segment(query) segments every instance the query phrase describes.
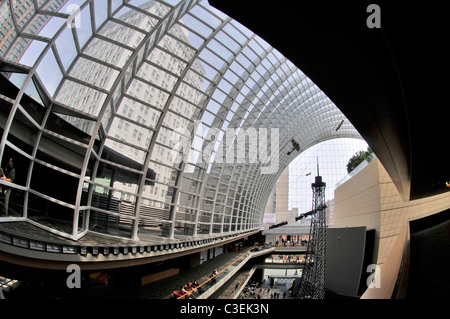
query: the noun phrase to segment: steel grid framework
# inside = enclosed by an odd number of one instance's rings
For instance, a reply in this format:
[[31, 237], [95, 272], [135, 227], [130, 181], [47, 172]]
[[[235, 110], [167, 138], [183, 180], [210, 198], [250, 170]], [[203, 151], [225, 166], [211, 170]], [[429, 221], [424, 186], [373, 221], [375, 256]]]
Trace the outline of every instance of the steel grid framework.
[[313, 190], [311, 223], [304, 269], [296, 290], [293, 294], [295, 298], [304, 299], [325, 299], [325, 278], [326, 256], [326, 216], [325, 193], [326, 183], [323, 182], [318, 169], [318, 174], [315, 179], [315, 183], [311, 185]]
[[[262, 224], [265, 203], [278, 176], [297, 154], [287, 155], [292, 137], [299, 142], [300, 152], [324, 140], [343, 137], [362, 138], [327, 96], [295, 66], [267, 43], [238, 23], [212, 7], [205, 1], [188, 0], [154, 1], [107, 1], [19, 0], [0, 3], [2, 37], [0, 49], [2, 75], [14, 83], [20, 91], [12, 98], [1, 95], [2, 103], [9, 105], [3, 128], [0, 151], [12, 150], [28, 162], [25, 183], [12, 186], [24, 194], [21, 207], [15, 216], [0, 216], [0, 222], [26, 220], [53, 233], [76, 240], [91, 230], [137, 241], [146, 233], [157, 237], [176, 238], [182, 236], [217, 235], [259, 228]], [[70, 201], [61, 199], [34, 186], [33, 173], [42, 167], [76, 180], [75, 198]], [[253, 129], [260, 138], [263, 128], [268, 130], [267, 149], [273, 149], [271, 156], [277, 155], [277, 165], [271, 173], [262, 174], [261, 170], [266, 166], [260, 159], [239, 161], [240, 152], [251, 151]], [[70, 219], [50, 218], [48, 212], [30, 212], [29, 207], [36, 199], [70, 212]], [[81, 140], [54, 128], [50, 122], [54, 115], [75, 127], [86, 136]], [[33, 147], [25, 152], [16, 142], [15, 128], [19, 118], [26, 123], [32, 137], [17, 137]], [[21, 102], [23, 95], [31, 96], [46, 109], [42, 118], [36, 118]], [[173, 150], [182, 140], [190, 155], [177, 162]], [[63, 144], [74, 153], [64, 154], [50, 148], [49, 143]], [[235, 136], [244, 131], [250, 141], [239, 147]], [[109, 155], [114, 152], [121, 154], [122, 162], [113, 161]], [[58, 161], [50, 161], [40, 155], [41, 151]], [[156, 177], [148, 177], [148, 169], [156, 171]], [[219, 160], [232, 152], [231, 161]]]

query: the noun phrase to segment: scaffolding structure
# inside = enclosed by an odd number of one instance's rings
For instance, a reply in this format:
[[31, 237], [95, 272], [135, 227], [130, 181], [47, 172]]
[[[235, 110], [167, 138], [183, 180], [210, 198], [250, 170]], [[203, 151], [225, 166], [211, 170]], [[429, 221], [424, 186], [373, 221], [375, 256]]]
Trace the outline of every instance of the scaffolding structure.
[[325, 277], [326, 255], [326, 216], [325, 193], [326, 183], [323, 182], [319, 172], [319, 167], [317, 164], [317, 175], [313, 184], [312, 182], [313, 198], [313, 205], [311, 213], [311, 221], [309, 238], [305, 263], [302, 275], [296, 290], [294, 292], [294, 298], [305, 299], [325, 299]]

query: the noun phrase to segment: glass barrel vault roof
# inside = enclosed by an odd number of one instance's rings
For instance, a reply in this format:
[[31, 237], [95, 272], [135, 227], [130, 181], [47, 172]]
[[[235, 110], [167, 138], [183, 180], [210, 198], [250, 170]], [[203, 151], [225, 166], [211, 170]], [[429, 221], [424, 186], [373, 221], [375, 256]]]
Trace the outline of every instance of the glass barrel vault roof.
[[[300, 152], [324, 140], [343, 137], [362, 138], [329, 98], [296, 67], [274, 48], [240, 24], [209, 5], [207, 1], [181, 0], [162, 1], [90, 0], [67, 1], [59, 0], [20, 0], [1, 2], [1, 60], [10, 67], [2, 72], [19, 90], [15, 98], [0, 97], [12, 106], [5, 118], [1, 149], [10, 148], [29, 161], [26, 182], [14, 186], [23, 192], [23, 209], [18, 216], [51, 232], [76, 240], [91, 231], [137, 240], [150, 236], [173, 238], [239, 232], [261, 228], [267, 197], [279, 175]], [[51, 191], [34, 186], [32, 175], [42, 167], [74, 179], [74, 198], [60, 198]], [[34, 133], [32, 149], [24, 152], [11, 136], [19, 116]], [[42, 200], [67, 211], [63, 217], [56, 212], [30, 214], [27, 210], [30, 200]], [[37, 117], [20, 103], [23, 94], [27, 94], [45, 109], [43, 117]], [[72, 128], [71, 133], [51, 124], [51, 119]], [[288, 156], [294, 138], [301, 149]]]

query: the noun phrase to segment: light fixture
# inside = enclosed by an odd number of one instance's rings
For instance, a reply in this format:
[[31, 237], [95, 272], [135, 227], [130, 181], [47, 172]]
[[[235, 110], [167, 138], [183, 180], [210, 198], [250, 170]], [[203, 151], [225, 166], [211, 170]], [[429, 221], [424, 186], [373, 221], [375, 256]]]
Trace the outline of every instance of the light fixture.
[[335, 131], [337, 132], [341, 127], [343, 125], [344, 121], [345, 120], [341, 120], [341, 121], [337, 127]]
[[287, 155], [289, 155], [295, 150], [299, 151], [300, 150], [300, 146], [299, 146], [298, 142], [297, 142], [293, 139], [292, 138], [291, 142], [293, 146], [292, 150], [287, 153]]

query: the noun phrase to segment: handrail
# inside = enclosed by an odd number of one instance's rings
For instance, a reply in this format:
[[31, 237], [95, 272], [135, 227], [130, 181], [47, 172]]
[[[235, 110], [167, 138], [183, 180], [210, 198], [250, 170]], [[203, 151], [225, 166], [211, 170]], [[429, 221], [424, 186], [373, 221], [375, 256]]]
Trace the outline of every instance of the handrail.
[[255, 247], [249, 247], [247, 250], [237, 257], [234, 261], [229, 264], [223, 269], [215, 275], [210, 277], [210, 278], [198, 286], [193, 288], [192, 291], [187, 292], [177, 298], [178, 299], [184, 299], [184, 297], [193, 295], [198, 289], [213, 279], [214, 279], [231, 266], [239, 260], [245, 255], [252, 249]]
[[[250, 251], [259, 246], [254, 246], [250, 247], [245, 251], [237, 257], [229, 264], [219, 272], [216, 275], [212, 276], [207, 280], [199, 285], [195, 287], [190, 291], [182, 294], [182, 295], [177, 297], [176, 299], [183, 299], [187, 296], [190, 296], [194, 294], [198, 289], [217, 277], [218, 276], [226, 270], [244, 257], [248, 255]], [[273, 248], [269, 246], [265, 248]]]
[[252, 270], [253, 272], [255, 267], [251, 268], [253, 269], [250, 269], [243, 279], [239, 283], [239, 284], [234, 290], [228, 297], [227, 299], [230, 299], [235, 293], [242, 285], [243, 283], [248, 277], [252, 272]]

